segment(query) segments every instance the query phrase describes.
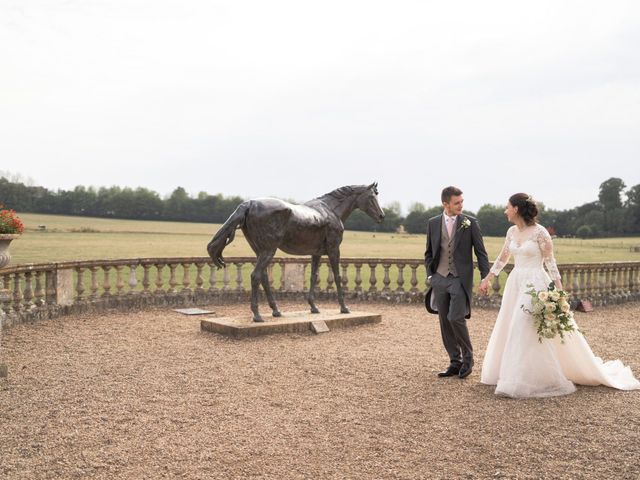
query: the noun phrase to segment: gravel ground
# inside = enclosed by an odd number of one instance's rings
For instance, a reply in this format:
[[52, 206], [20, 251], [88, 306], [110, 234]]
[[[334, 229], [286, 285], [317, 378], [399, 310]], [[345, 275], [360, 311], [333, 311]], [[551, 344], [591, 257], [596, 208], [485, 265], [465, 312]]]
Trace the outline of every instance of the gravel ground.
[[[407, 478], [640, 478], [640, 392], [620, 392], [604, 387], [580, 387], [574, 395], [548, 399], [515, 400], [495, 396], [492, 387], [479, 384], [479, 370], [496, 312], [475, 310], [469, 326], [476, 349], [476, 369], [468, 379], [438, 379], [435, 373], [447, 365], [435, 316], [428, 315], [420, 305], [352, 305], [352, 309], [382, 312], [382, 324], [333, 331], [325, 334], [292, 334], [237, 340], [199, 331], [199, 318], [184, 316], [168, 310], [74, 316], [13, 328], [2, 337], [2, 360], [9, 365], [9, 378], [0, 380], [0, 477], [9, 479], [70, 478]], [[619, 358], [640, 373], [640, 303], [576, 314], [595, 353], [606, 359]], [[247, 306], [210, 307], [220, 315], [247, 314]], [[302, 303], [282, 303], [283, 311], [300, 310]], [[337, 309], [332, 302], [323, 309]]]

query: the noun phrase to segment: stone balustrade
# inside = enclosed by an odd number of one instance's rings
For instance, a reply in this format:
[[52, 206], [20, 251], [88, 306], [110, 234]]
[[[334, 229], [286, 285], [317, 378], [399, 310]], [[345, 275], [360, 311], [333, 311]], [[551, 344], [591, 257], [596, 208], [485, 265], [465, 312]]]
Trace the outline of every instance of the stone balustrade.
[[[248, 301], [250, 292], [250, 273], [255, 263], [255, 257], [228, 258], [226, 268], [217, 270], [208, 257], [106, 260], [21, 265], [0, 269], [0, 317], [3, 329], [17, 323], [79, 312], [100, 311], [108, 309], [136, 309], [154, 306], [179, 306]], [[348, 299], [365, 301], [422, 302], [428, 285], [422, 259], [343, 258], [341, 262], [342, 283]], [[569, 264], [559, 265], [565, 289], [571, 293], [573, 299], [587, 299], [597, 306], [640, 299], [640, 262], [612, 262]], [[308, 289], [310, 266], [309, 258], [275, 258], [269, 268], [270, 283], [279, 298], [295, 297], [302, 299], [302, 293]], [[498, 307], [504, 282], [512, 266], [508, 265], [500, 276], [494, 279], [489, 297], [473, 297], [477, 307]], [[317, 298], [333, 298], [336, 292], [335, 281], [325, 259], [322, 260]]]

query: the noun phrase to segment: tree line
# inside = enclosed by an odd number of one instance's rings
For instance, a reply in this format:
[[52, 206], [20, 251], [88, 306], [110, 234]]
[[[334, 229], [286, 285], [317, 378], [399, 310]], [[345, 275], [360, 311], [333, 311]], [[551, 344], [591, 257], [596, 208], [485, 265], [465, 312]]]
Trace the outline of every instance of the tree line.
[[[167, 198], [162, 198], [158, 193], [145, 188], [123, 188], [116, 186], [100, 188], [77, 186], [72, 190], [50, 190], [44, 187], [25, 184], [18, 179], [1, 176], [0, 181], [0, 204], [20, 212], [24, 212], [128, 219], [223, 223], [234, 210], [244, 199], [238, 196], [227, 197], [201, 192], [196, 196], [191, 196], [181, 187], [177, 187]], [[585, 238], [633, 235], [640, 235], [640, 184], [628, 189], [622, 179], [613, 177], [600, 184], [598, 200], [567, 210], [553, 210], [539, 204], [541, 212], [539, 220], [552, 234]], [[395, 202], [384, 208], [386, 217], [382, 224], [377, 224], [358, 209], [350, 216], [345, 225], [348, 230], [394, 232], [403, 227], [407, 233], [425, 234], [428, 218], [442, 213], [442, 205], [427, 207], [419, 203], [412, 205], [408, 214], [403, 216], [399, 204]], [[504, 206], [485, 204], [477, 212], [465, 211], [465, 213], [477, 217], [486, 236], [503, 236], [510, 226], [504, 215]]]

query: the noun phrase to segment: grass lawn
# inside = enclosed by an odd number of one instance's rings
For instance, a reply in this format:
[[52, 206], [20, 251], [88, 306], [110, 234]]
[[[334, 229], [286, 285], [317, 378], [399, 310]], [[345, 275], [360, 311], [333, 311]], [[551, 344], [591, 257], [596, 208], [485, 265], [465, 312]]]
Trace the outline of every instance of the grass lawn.
[[[20, 214], [26, 226], [25, 234], [11, 244], [12, 264], [49, 262], [73, 260], [160, 257], [207, 256], [206, 245], [220, 226], [216, 224], [122, 220], [35, 214]], [[347, 231], [344, 235], [341, 251], [342, 257], [403, 258], [423, 259], [426, 241], [423, 235]], [[631, 251], [631, 246], [640, 244], [640, 237], [585, 240], [573, 239], [555, 239], [556, 256], [558, 263], [623, 261], [640, 261], [640, 253]], [[234, 242], [225, 249], [225, 256], [252, 256], [253, 252], [239, 231]], [[485, 242], [491, 262], [498, 255], [504, 238], [485, 237]], [[39, 225], [47, 226], [45, 230], [38, 230]], [[279, 251], [279, 256], [288, 256]]]

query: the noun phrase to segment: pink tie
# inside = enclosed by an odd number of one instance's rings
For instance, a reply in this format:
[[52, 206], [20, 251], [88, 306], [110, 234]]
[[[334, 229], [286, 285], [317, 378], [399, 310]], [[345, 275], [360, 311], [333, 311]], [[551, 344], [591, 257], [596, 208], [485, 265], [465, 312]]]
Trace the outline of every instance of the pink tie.
[[447, 229], [449, 237], [450, 239], [452, 236], [454, 223], [454, 219], [450, 217], [447, 217]]

